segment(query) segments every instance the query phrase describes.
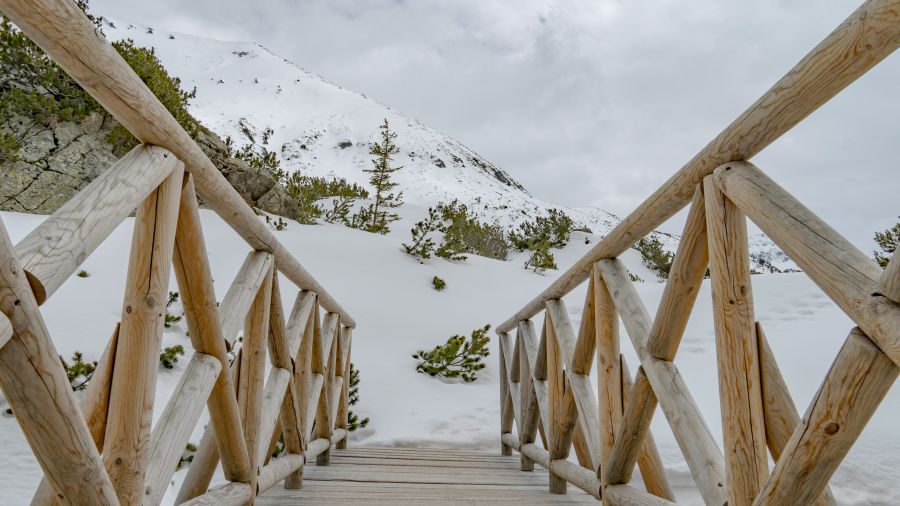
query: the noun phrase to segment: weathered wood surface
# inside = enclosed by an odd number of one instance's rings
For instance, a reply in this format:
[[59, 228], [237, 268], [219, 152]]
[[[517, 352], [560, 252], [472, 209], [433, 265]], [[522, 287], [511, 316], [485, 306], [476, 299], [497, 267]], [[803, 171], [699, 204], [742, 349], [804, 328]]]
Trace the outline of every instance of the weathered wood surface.
[[294, 506], [300, 504], [327, 505], [352, 505], [361, 504], [385, 506], [399, 504], [496, 504], [537, 505], [572, 504], [597, 505], [596, 499], [572, 487], [566, 495], [551, 495], [546, 492], [548, 472], [537, 467], [532, 473], [519, 471], [519, 457], [459, 450], [396, 448], [377, 448], [355, 447], [347, 450], [332, 450], [330, 463], [328, 467], [306, 466], [304, 473], [304, 487], [299, 490], [287, 490], [276, 486], [257, 498], [256, 503], [261, 506]]

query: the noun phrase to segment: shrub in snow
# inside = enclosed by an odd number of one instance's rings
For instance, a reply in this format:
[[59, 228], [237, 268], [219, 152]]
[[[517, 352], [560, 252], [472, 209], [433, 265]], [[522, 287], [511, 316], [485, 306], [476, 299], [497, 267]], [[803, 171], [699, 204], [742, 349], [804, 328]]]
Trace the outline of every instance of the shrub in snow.
[[[349, 406], [355, 406], [359, 401], [359, 386], [360, 380], [359, 371], [351, 361], [350, 368], [350, 385], [348, 397], [348, 402]], [[370, 420], [368, 417], [360, 419], [358, 415], [354, 414], [352, 410], [348, 410], [348, 423], [347, 428], [348, 432], [353, 432], [359, 429], [364, 428], [369, 424]]]
[[184, 349], [182, 345], [176, 345], [174, 346], [165, 348], [159, 356], [160, 365], [166, 369], [172, 369], [178, 361], [178, 355], [184, 355]]
[[487, 333], [491, 325], [486, 325], [482, 328], [473, 330], [471, 337], [457, 335], [450, 337], [444, 345], [439, 345], [430, 351], [420, 350], [411, 357], [422, 361], [417, 365], [417, 372], [423, 373], [433, 377], [440, 376], [446, 378], [461, 378], [466, 382], [471, 382], [477, 379], [476, 374], [486, 366], [481, 360], [489, 355], [488, 345], [490, 338]]
[[198, 448], [195, 444], [188, 442], [176, 467], [176, 471], [188, 466], [193, 460], [196, 452]]
[[85, 362], [82, 352], [75, 351], [72, 356], [71, 362], [67, 362], [61, 355], [59, 357], [66, 373], [67, 378], [72, 387], [73, 391], [77, 391], [84, 390], [88, 385], [97, 366], [97, 362]]
[[509, 240], [512, 246], [519, 251], [527, 251], [531, 253], [524, 265], [526, 269], [530, 268], [537, 272], [541, 272], [547, 269], [556, 269], [555, 259], [550, 251], [551, 248], [561, 248], [566, 245], [570, 237], [573, 226], [572, 219], [559, 210], [551, 209], [547, 216], [539, 216], [533, 220], [522, 222], [517, 230], [509, 233]]
[[[328, 179], [319, 177], [305, 176], [295, 172], [284, 177], [282, 181], [287, 193], [295, 200], [298, 208], [298, 214], [297, 221], [306, 224], [314, 224], [316, 219], [324, 215], [326, 221], [334, 223], [343, 223], [349, 225], [350, 219], [348, 215], [356, 199], [368, 198], [369, 192], [355, 183], [351, 184], [345, 178], [336, 178]], [[333, 207], [331, 211], [326, 211], [317, 202], [328, 197], [336, 197], [336, 200], [332, 201]]]
[[900, 221], [892, 227], [881, 232], [876, 232], [874, 238], [881, 251], [874, 251], [874, 258], [882, 268], [886, 268], [892, 255], [896, 252], [898, 245], [900, 245]]
[[380, 127], [382, 142], [373, 144], [369, 152], [373, 156], [371, 169], [362, 169], [366, 172], [371, 174], [370, 183], [375, 190], [374, 202], [363, 208], [350, 220], [353, 226], [373, 233], [386, 234], [390, 231], [390, 223], [399, 220], [399, 216], [391, 210], [401, 207], [402, 203], [402, 192], [396, 193], [392, 191], [398, 184], [392, 180], [392, 174], [404, 167], [391, 165], [393, 157], [399, 153], [399, 149], [395, 143], [396, 133], [390, 131], [389, 123], [386, 118]]
[[[445, 259], [455, 261], [465, 260], [468, 253], [504, 260], [506, 259], [510, 247], [505, 238], [503, 230], [499, 225], [489, 225], [481, 223], [476, 216], [470, 213], [467, 207], [455, 200], [449, 203], [439, 203], [433, 208], [429, 208], [427, 218], [418, 222], [411, 231], [413, 243], [403, 245], [406, 252], [421, 259], [428, 259], [433, 254]], [[438, 233], [442, 234], [442, 242], [437, 246], [432, 236]]]
[[434, 276], [432, 282], [433, 286], [435, 290], [440, 291], [444, 290], [446, 288], [446, 284], [445, 280], [442, 279], [437, 276]]
[[77, 274], [77, 276], [81, 278], [85, 278], [89, 277], [90, 274], [85, 270], [80, 270]]
[[674, 256], [672, 252], [665, 250], [662, 243], [658, 238], [651, 236], [647, 236], [636, 243], [634, 247], [641, 254], [644, 265], [648, 268], [656, 271], [659, 278], [663, 280], [668, 278]]
[[173, 292], [169, 291], [169, 296], [166, 307], [166, 312], [164, 322], [164, 328], [170, 328], [181, 320], [183, 316], [170, 313], [169, 308], [178, 301], [180, 295], [179, 292]]

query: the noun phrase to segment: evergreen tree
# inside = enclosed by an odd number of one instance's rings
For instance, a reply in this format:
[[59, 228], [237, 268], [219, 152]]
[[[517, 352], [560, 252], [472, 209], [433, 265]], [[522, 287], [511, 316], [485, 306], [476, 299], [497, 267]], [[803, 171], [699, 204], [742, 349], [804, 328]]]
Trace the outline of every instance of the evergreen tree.
[[886, 268], [892, 255], [896, 252], [898, 245], [900, 245], [900, 221], [892, 227], [881, 232], [876, 232], [874, 238], [879, 247], [883, 251], [874, 251], [874, 258], [882, 268]]
[[[359, 401], [359, 386], [360, 380], [359, 371], [351, 361], [350, 368], [350, 385], [348, 395], [348, 406], [355, 406]], [[370, 420], [368, 417], [360, 418], [352, 410], [348, 410], [348, 420], [347, 431], [352, 432], [365, 427], [369, 424]]]
[[387, 118], [380, 127], [382, 139], [380, 143], [375, 143], [369, 152], [373, 157], [372, 168], [363, 170], [371, 174], [370, 183], [375, 190], [374, 202], [362, 211], [360, 216], [361, 228], [370, 232], [385, 234], [390, 231], [389, 225], [400, 217], [392, 211], [402, 205], [402, 192], [396, 193], [392, 191], [398, 184], [392, 180], [392, 174], [404, 167], [391, 165], [393, 157], [400, 152], [394, 141], [397, 135], [391, 132]]
[[556, 269], [555, 260], [550, 248], [562, 248], [567, 244], [573, 227], [573, 220], [559, 210], [551, 209], [547, 216], [540, 216], [531, 221], [521, 223], [518, 230], [509, 234], [509, 240], [513, 247], [520, 251], [527, 251], [531, 253], [524, 265], [526, 269], [530, 268], [536, 272], [541, 272], [547, 269]]
[[481, 328], [473, 330], [470, 339], [463, 335], [452, 336], [444, 345], [438, 345], [430, 352], [421, 350], [411, 356], [422, 361], [417, 366], [416, 371], [433, 377], [440, 376], [447, 378], [461, 378], [466, 382], [471, 382], [477, 379], [476, 374], [486, 366], [481, 360], [489, 355], [489, 350], [487, 346], [490, 341], [488, 333], [491, 325], [486, 325]]
[[664, 249], [662, 242], [656, 237], [651, 235], [643, 238], [635, 244], [634, 248], [641, 253], [643, 262], [646, 267], [657, 272], [657, 276], [662, 280], [667, 279], [671, 268], [674, 257], [673, 253]]

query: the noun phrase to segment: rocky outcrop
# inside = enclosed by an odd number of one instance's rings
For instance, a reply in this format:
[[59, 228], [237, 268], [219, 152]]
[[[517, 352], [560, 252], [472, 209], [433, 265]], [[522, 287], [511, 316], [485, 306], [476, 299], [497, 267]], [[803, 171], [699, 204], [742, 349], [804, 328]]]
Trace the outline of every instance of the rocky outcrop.
[[[107, 141], [108, 132], [118, 124], [110, 116], [93, 113], [80, 123], [66, 122], [40, 124], [29, 118], [17, 117], [7, 119], [1, 128], [14, 134], [20, 139], [21, 149], [15, 161], [0, 162], [0, 210], [42, 214], [48, 214], [53, 212], [116, 161], [112, 146]], [[269, 174], [249, 167], [244, 161], [228, 156], [224, 142], [212, 132], [200, 132], [197, 142], [227, 179], [251, 206], [270, 213], [292, 218], [298, 215], [297, 205]]]

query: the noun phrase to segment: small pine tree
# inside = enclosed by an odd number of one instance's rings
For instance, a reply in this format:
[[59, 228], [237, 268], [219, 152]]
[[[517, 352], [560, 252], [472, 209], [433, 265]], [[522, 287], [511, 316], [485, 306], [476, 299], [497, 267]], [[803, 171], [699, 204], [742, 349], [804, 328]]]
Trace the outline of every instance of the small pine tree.
[[183, 316], [170, 313], [169, 308], [178, 301], [180, 295], [179, 292], [173, 292], [169, 291], [169, 296], [166, 307], [166, 311], [164, 321], [164, 328], [170, 328], [180, 321]]
[[347, 223], [349, 220], [349, 213], [355, 200], [353, 197], [341, 196], [332, 200], [332, 209], [324, 211], [323, 218], [327, 223]]
[[370, 150], [370, 154], [373, 156], [371, 169], [362, 169], [366, 172], [371, 174], [370, 183], [375, 190], [374, 202], [367, 207], [365, 213], [361, 216], [362, 228], [370, 232], [385, 234], [390, 231], [390, 223], [399, 220], [399, 216], [391, 211], [402, 206], [402, 192], [394, 194], [392, 190], [398, 185], [392, 178], [392, 174], [404, 167], [391, 165], [393, 157], [400, 152], [394, 141], [398, 135], [391, 131], [386, 118], [380, 127], [382, 139], [380, 143], [375, 143]]
[[[359, 401], [359, 390], [360, 378], [359, 371], [351, 361], [350, 368], [350, 386], [348, 396], [348, 402], [349, 406], [355, 406]], [[352, 410], [348, 410], [348, 421], [347, 430], [352, 433], [358, 429], [365, 428], [371, 420], [367, 417], [360, 419]]]
[[509, 240], [513, 247], [520, 251], [526, 251], [531, 252], [524, 265], [526, 269], [530, 268], [536, 272], [542, 272], [547, 269], [556, 269], [555, 258], [549, 249], [554, 248], [562, 248], [568, 243], [573, 227], [573, 220], [559, 210], [551, 209], [547, 216], [540, 216], [531, 221], [526, 221], [520, 224], [518, 230], [509, 233]]
[[437, 276], [433, 276], [432, 284], [435, 290], [439, 291], [443, 291], [446, 287], [446, 281], [441, 278]]
[[174, 346], [165, 348], [159, 357], [160, 365], [166, 369], [173, 369], [178, 360], [178, 355], [184, 355], [184, 349], [182, 345], [176, 345]]
[[67, 362], [60, 354], [59, 358], [66, 373], [67, 378], [74, 391], [80, 391], [85, 389], [88, 385], [97, 366], [97, 362], [85, 362], [82, 352], [75, 351], [72, 356], [71, 363]]
[[411, 244], [402, 243], [402, 245], [407, 253], [421, 259], [429, 259], [434, 251], [434, 242], [430, 235], [435, 232], [440, 232], [444, 230], [440, 210], [442, 204], [438, 204], [437, 208], [428, 208], [428, 218], [417, 222], [411, 230], [411, 234], [413, 240]]
[[657, 237], [651, 236], [647, 236], [636, 243], [634, 248], [641, 253], [644, 265], [650, 269], [656, 271], [659, 278], [663, 280], [667, 279], [672, 265], [674, 254], [664, 249], [662, 242]]
[[421, 350], [411, 356], [421, 361], [417, 366], [417, 372], [434, 377], [439, 376], [447, 378], [460, 378], [467, 382], [474, 382], [477, 378], [477, 372], [483, 369], [486, 365], [481, 360], [489, 355], [489, 350], [486, 345], [491, 341], [487, 333], [491, 325], [486, 325], [481, 328], [473, 330], [471, 337], [456, 335], [449, 338], [445, 344], [436, 346], [431, 352]]
[[889, 262], [891, 257], [896, 251], [900, 242], [900, 221], [892, 227], [881, 232], [876, 232], [874, 238], [881, 251], [874, 251], [874, 259], [882, 268], [886, 268]]
[[530, 255], [526, 260], [523, 268], [530, 269], [537, 273], [541, 273], [548, 269], [555, 270], [558, 268], [555, 262], [555, 257], [550, 251], [550, 243], [547, 241], [533, 243], [529, 249]]

